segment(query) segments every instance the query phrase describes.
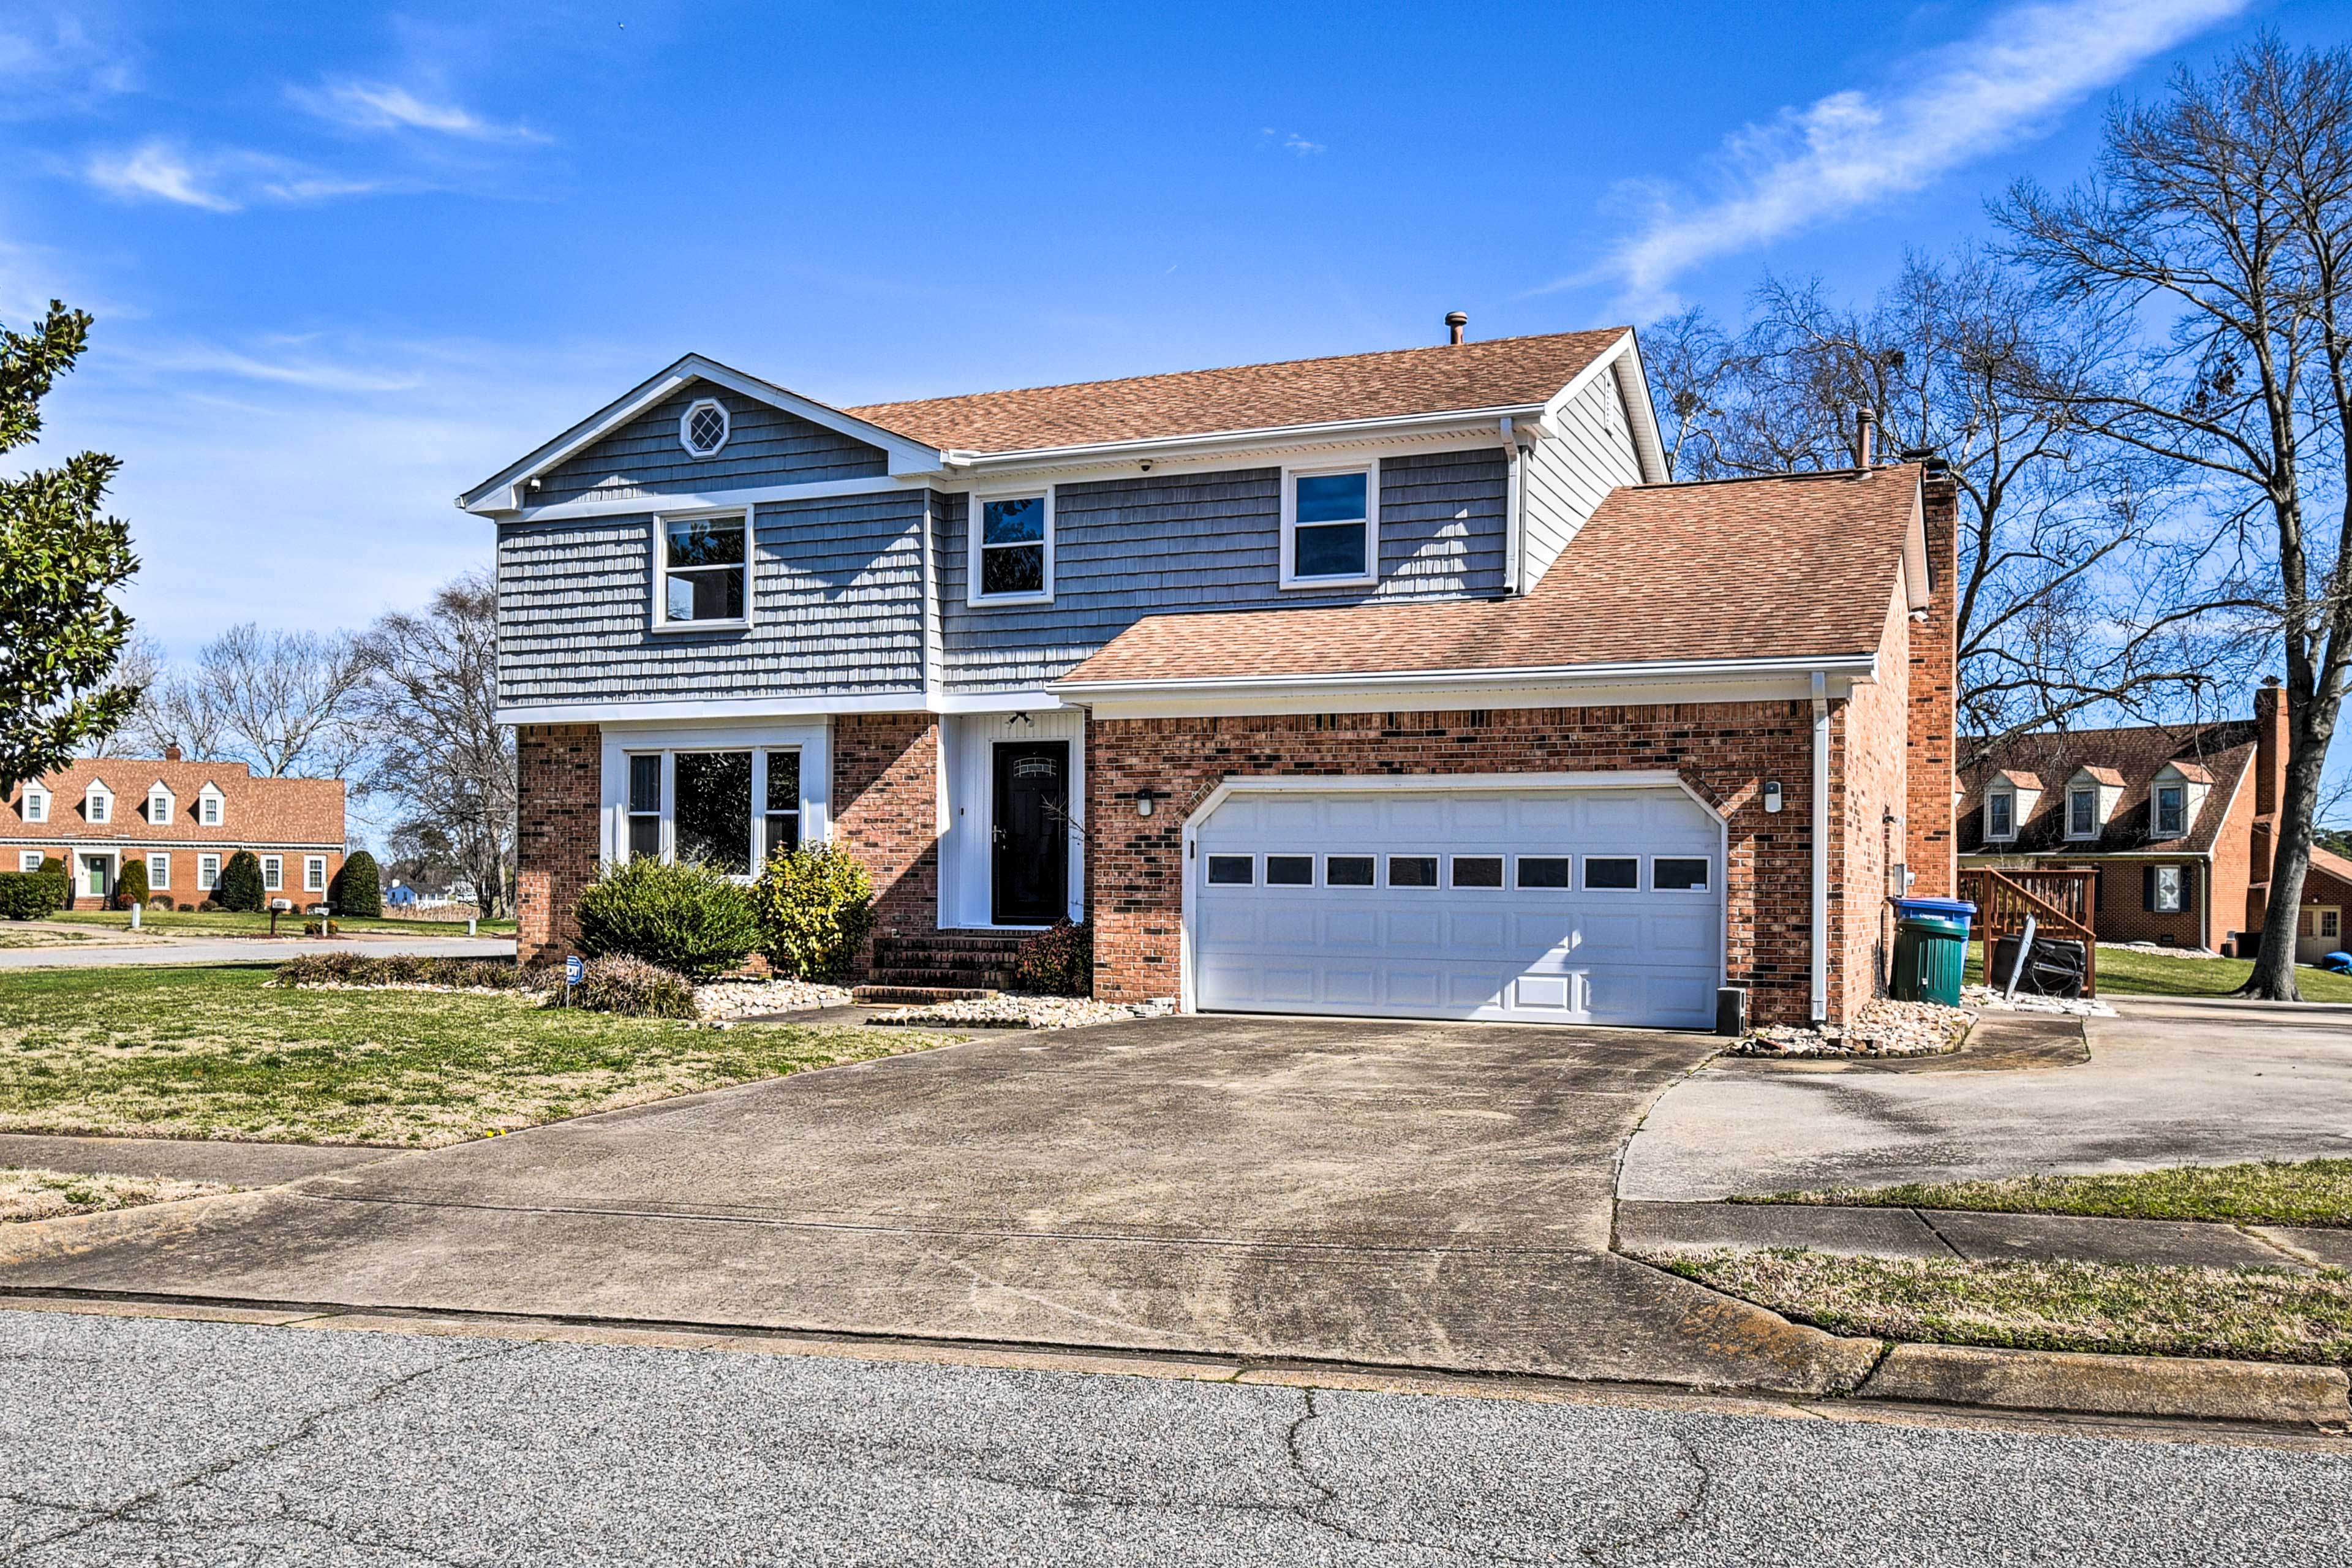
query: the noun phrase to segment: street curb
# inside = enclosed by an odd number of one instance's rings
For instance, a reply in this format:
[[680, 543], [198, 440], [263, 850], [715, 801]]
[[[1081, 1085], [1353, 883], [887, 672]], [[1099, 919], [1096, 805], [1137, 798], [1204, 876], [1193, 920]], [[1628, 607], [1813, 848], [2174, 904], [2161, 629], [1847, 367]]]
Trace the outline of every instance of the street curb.
[[1876, 1370], [1854, 1392], [1853, 1397], [2067, 1414], [2209, 1419], [2341, 1428], [2352, 1422], [2352, 1376], [2336, 1367], [2219, 1360], [2048, 1352], [1907, 1343], [1895, 1345]]

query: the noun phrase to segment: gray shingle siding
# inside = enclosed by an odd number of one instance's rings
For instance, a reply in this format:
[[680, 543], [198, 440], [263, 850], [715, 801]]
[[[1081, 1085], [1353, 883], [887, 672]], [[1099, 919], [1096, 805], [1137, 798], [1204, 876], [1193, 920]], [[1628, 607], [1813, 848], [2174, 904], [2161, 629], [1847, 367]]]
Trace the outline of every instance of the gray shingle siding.
[[[625, 499], [761, 485], [827, 481], [883, 475], [888, 468], [883, 450], [709, 383], [695, 383], [542, 476], [541, 488], [525, 498], [532, 506], [580, 499]], [[690, 403], [714, 397], [729, 410], [730, 437], [718, 455], [703, 459], [688, 455], [678, 439], [679, 419]]]
[[651, 632], [653, 521], [647, 515], [507, 525], [499, 537], [499, 699], [502, 705], [751, 699], [922, 690], [921, 531], [925, 494], [913, 492], [759, 505], [756, 510], [752, 624], [747, 631]]
[[1265, 468], [1057, 485], [1055, 504], [1055, 601], [1045, 605], [968, 606], [967, 500], [940, 495], [938, 544], [945, 686], [951, 692], [1034, 686], [1058, 678], [1145, 614], [1496, 595], [1505, 582], [1507, 467], [1500, 447], [1390, 458], [1381, 465], [1381, 579], [1376, 586], [1286, 591], [1279, 588], [1280, 469]]

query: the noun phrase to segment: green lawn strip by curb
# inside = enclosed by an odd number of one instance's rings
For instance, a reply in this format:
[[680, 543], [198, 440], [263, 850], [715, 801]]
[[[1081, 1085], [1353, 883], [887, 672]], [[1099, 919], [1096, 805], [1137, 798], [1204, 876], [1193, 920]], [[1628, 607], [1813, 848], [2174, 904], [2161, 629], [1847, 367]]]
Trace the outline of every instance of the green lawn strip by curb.
[[[271, 931], [268, 912], [150, 909], [142, 911], [143, 932], [179, 936], [268, 936]], [[467, 935], [463, 921], [335, 916], [339, 928], [352, 933], [394, 934], [422, 938], [463, 938]], [[44, 918], [54, 922], [121, 932], [130, 931], [130, 911], [111, 910], [60, 910]], [[317, 897], [298, 897], [294, 910], [279, 914], [277, 931], [280, 937], [301, 934], [304, 907]], [[516, 923], [510, 919], [479, 921], [477, 930], [483, 936], [512, 935]]]
[[1908, 1342], [2001, 1348], [2334, 1364], [2352, 1363], [2352, 1276], [2338, 1268], [2304, 1274], [2282, 1269], [2226, 1270], [2160, 1266], [1853, 1257], [1779, 1249], [1648, 1255], [1643, 1261], [1834, 1333]]
[[1787, 1192], [1731, 1199], [1734, 1203], [1848, 1207], [1899, 1207], [2115, 1218], [2323, 1226], [2352, 1226], [2352, 1158], [2173, 1167], [2143, 1172], [2083, 1175], [2040, 1175], [1954, 1183], [1913, 1183], [1880, 1187]]
[[428, 1147], [692, 1092], [927, 1048], [960, 1037], [924, 1031], [745, 1023], [722, 1030], [685, 1022], [540, 1007], [537, 994], [273, 987], [268, 968], [210, 966], [0, 971], [0, 1131]]
[[238, 1190], [228, 1184], [173, 1178], [61, 1172], [32, 1167], [0, 1166], [0, 1224], [56, 1218], [226, 1194]]

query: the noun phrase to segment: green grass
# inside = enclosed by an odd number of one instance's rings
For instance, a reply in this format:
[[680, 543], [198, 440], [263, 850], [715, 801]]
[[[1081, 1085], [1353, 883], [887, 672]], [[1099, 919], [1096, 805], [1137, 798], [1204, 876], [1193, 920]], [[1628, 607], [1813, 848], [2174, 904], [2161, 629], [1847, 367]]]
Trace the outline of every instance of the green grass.
[[[2135, 952], [2102, 946], [2096, 954], [2096, 987], [2100, 995], [2214, 996], [2229, 995], [2245, 983], [2252, 969], [2252, 962], [2223, 958], [2203, 958]], [[2295, 967], [2297, 988], [2304, 1000], [2315, 1002], [2352, 1002], [2352, 976], [2338, 975], [2309, 966]], [[1982, 942], [1971, 942], [1964, 977], [1965, 984], [1982, 984]]]
[[1736, 1202], [1858, 1207], [1896, 1206], [1985, 1212], [2318, 1226], [2352, 1226], [2352, 1159], [2174, 1167], [2135, 1173], [2087, 1175], [2040, 1175], [1974, 1182], [1905, 1184], [1884, 1187], [1781, 1193]]
[[2279, 1269], [2231, 1270], [2066, 1262], [1973, 1262], [1952, 1258], [1887, 1258], [1777, 1250], [1657, 1255], [1648, 1260], [1670, 1271], [1833, 1332], [1907, 1342], [2045, 1350], [2329, 1363], [2352, 1363], [2352, 1276], [2338, 1268], [2303, 1273]]
[[169, 1178], [68, 1173], [26, 1167], [0, 1167], [0, 1224], [40, 1220], [226, 1194], [237, 1189], [223, 1184]]
[[89, 938], [82, 933], [26, 927], [8, 922], [0, 924], [0, 950], [69, 946], [89, 942]]
[[[142, 912], [143, 928], [164, 934], [203, 936], [267, 936], [270, 929], [268, 913], [191, 910], [163, 910], [151, 909]], [[348, 932], [391, 932], [419, 936], [464, 936], [463, 921], [337, 917], [337, 924]], [[120, 931], [129, 930], [130, 914], [128, 910], [79, 910], [59, 912], [47, 918], [59, 922]], [[287, 894], [297, 902], [295, 910], [278, 916], [278, 934], [301, 934], [303, 895]], [[481, 921], [478, 930], [486, 935], [512, 934], [516, 927], [512, 919]]]
[[955, 1037], [895, 1029], [745, 1024], [723, 1031], [680, 1022], [538, 1007], [536, 997], [415, 991], [279, 989], [265, 966], [0, 971], [0, 1130], [431, 1147], [602, 1110], [944, 1044]]

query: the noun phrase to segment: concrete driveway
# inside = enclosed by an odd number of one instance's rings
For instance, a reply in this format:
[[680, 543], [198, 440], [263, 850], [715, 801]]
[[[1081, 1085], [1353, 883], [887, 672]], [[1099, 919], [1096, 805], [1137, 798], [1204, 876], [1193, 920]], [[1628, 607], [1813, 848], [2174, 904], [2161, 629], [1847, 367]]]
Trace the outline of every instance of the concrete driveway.
[[1689, 1203], [1780, 1190], [1981, 1178], [2038, 1173], [2092, 1173], [2178, 1164], [2352, 1156], [2352, 1006], [2279, 1005], [2217, 999], [2115, 998], [2117, 1017], [2086, 1019], [2087, 1060], [2049, 1059], [1995, 1070], [1895, 1069], [1872, 1064], [1825, 1071], [1728, 1058], [1696, 1073], [1663, 1096], [1626, 1150], [1620, 1195], [1629, 1200]]
[[1152, 1020], [1048, 1036], [1004, 1037], [632, 1110], [445, 1151], [406, 1155], [226, 1200], [32, 1226], [0, 1246], [0, 1288], [133, 1291], [241, 1300], [474, 1310], [1339, 1361], [1816, 1392], [1852, 1384], [1872, 1353], [1610, 1255], [1616, 1155], [1650, 1101], [1714, 1049], [1709, 1037], [1645, 1032], [1222, 1017]]

